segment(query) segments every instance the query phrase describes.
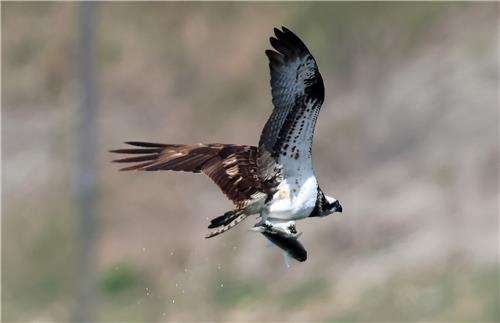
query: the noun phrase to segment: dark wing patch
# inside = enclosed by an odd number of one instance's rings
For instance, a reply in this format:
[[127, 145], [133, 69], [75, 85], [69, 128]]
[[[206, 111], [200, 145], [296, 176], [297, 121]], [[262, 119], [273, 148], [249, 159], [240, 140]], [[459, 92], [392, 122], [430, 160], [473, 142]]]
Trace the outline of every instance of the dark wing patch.
[[220, 188], [226, 196], [230, 199], [239, 207], [243, 207], [245, 202], [255, 193], [261, 191], [261, 183], [259, 179], [256, 163], [257, 155], [257, 148], [253, 146], [239, 145], [217, 144], [174, 145], [166, 144], [158, 144], [142, 142], [127, 142], [128, 144], [142, 148], [110, 150], [114, 153], [140, 155], [114, 160], [112, 162], [123, 163], [136, 163], [121, 169], [125, 171], [132, 170], [150, 171], [167, 170], [180, 171], [198, 173], [202, 172], [209, 176]]
[[[281, 30], [274, 28], [275, 36], [270, 38], [270, 42], [274, 50], [265, 50], [269, 60], [271, 76], [272, 98], [274, 109], [262, 132], [259, 143], [259, 170], [261, 179], [265, 181], [270, 180], [278, 171], [279, 159], [295, 157], [299, 158], [299, 154], [285, 153], [281, 158], [279, 153], [283, 153], [283, 147], [288, 143], [289, 148], [292, 149], [291, 139], [297, 142], [304, 140], [312, 140], [316, 118], [324, 98], [324, 87], [322, 78], [314, 59], [305, 45], [295, 34], [283, 26]], [[299, 132], [300, 122], [309, 118], [312, 122]]]

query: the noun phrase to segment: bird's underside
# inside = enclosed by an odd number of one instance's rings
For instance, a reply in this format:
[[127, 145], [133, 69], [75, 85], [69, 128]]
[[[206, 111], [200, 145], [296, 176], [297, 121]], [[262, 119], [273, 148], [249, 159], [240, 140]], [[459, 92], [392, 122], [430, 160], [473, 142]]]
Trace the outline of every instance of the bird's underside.
[[323, 81], [313, 57], [305, 45], [296, 35], [283, 26], [282, 30], [274, 29], [275, 36], [269, 39], [274, 50], [266, 50], [271, 74], [271, 85], [274, 109], [262, 131], [258, 146], [212, 143], [214, 144], [167, 144], [133, 141], [127, 142], [132, 148], [114, 150], [110, 152], [131, 155], [113, 162], [129, 164], [123, 170], [157, 171], [165, 170], [203, 173], [210, 177], [226, 196], [235, 204], [235, 208], [212, 220], [208, 228], [213, 229], [206, 237], [212, 237], [228, 230], [253, 214], [260, 216], [260, 221], [253, 229], [262, 233], [271, 241], [296, 259], [304, 261], [306, 257], [305, 251], [297, 238], [300, 234], [295, 230], [295, 220], [317, 216], [324, 216], [341, 210], [340, 204], [335, 199], [326, 197], [318, 186], [312, 167], [312, 144], [315, 125], [324, 97]]

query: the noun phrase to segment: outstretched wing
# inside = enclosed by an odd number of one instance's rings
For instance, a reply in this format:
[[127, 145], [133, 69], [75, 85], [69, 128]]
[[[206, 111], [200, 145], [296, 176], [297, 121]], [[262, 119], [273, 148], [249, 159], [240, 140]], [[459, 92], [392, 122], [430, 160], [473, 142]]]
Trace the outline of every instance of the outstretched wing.
[[246, 201], [250, 199], [252, 195], [261, 190], [261, 183], [259, 179], [256, 163], [257, 153], [257, 148], [253, 146], [224, 144], [202, 144], [184, 145], [162, 144], [143, 142], [126, 142], [127, 144], [141, 148], [111, 150], [112, 153], [129, 154], [136, 154], [140, 156], [119, 159], [112, 161], [119, 163], [134, 163], [120, 170], [138, 170], [147, 171], [168, 170], [198, 173], [202, 172], [210, 177], [219, 187], [225, 195], [239, 207], [243, 207]]
[[259, 171], [261, 179], [266, 182], [276, 180], [277, 175], [283, 172], [285, 176], [294, 174], [296, 166], [286, 166], [294, 164], [312, 168], [311, 157], [311, 148], [316, 120], [324, 99], [324, 87], [322, 78], [318, 70], [315, 60], [305, 45], [296, 35], [283, 26], [281, 30], [274, 28], [275, 36], [270, 38], [270, 43], [275, 50], [265, 50], [269, 60], [271, 75], [272, 98], [274, 109], [262, 132], [259, 143]]

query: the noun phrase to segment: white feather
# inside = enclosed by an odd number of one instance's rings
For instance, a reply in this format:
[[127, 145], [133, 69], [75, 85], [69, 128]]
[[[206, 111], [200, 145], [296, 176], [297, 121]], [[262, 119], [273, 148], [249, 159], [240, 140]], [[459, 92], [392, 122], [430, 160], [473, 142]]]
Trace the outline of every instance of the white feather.
[[278, 190], [274, 195], [272, 200], [268, 207], [267, 218], [273, 220], [281, 220], [285, 221], [302, 219], [308, 217], [314, 208], [316, 203], [317, 193], [317, 181], [314, 175], [306, 177], [299, 176], [285, 179], [278, 185]]

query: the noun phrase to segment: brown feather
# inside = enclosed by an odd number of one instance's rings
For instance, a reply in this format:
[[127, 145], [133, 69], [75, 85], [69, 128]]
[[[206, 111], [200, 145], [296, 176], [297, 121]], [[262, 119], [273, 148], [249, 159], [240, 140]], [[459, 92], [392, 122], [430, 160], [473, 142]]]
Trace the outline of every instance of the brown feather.
[[156, 159], [157, 155], [155, 154], [151, 154], [147, 155], [144, 155], [136, 157], [125, 158], [121, 159], [113, 160], [113, 162], [119, 163], [123, 163], [138, 162], [147, 161]]
[[136, 163], [120, 170], [138, 170], [149, 171], [166, 170], [192, 172], [196, 173], [203, 172], [215, 182], [226, 196], [234, 202], [238, 208], [245, 207], [253, 194], [262, 190], [262, 185], [257, 174], [257, 148], [253, 146], [221, 144], [217, 143], [209, 144], [177, 145], [130, 141], [130, 145], [144, 148], [111, 150], [110, 152], [122, 154], [133, 154], [138, 156], [119, 159], [112, 161], [119, 163]]
[[231, 222], [220, 227], [215, 230], [211, 231], [209, 234], [204, 237], [207, 238], [211, 238], [227, 231], [235, 226], [248, 217], [248, 215], [244, 213], [240, 214], [234, 219]]
[[115, 153], [130, 154], [149, 154], [158, 153], [163, 149], [161, 148], [156, 148], [146, 149], [142, 148], [144, 149], [124, 149], [110, 150], [109, 152]]

